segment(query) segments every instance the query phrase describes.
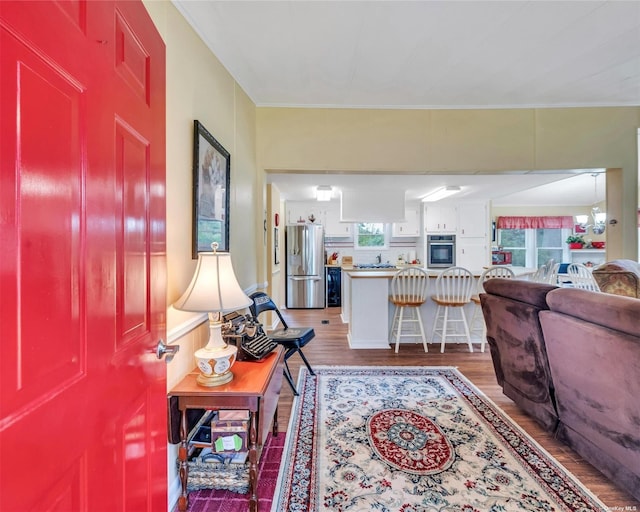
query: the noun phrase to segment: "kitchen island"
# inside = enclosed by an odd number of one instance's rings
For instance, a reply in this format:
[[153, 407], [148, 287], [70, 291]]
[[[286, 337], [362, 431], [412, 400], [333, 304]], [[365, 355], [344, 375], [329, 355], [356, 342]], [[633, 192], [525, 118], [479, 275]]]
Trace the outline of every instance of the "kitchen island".
[[[382, 269], [367, 270], [343, 267], [342, 292], [342, 306], [341, 315], [343, 322], [349, 323], [348, 334], [348, 341], [351, 349], [390, 349], [389, 333], [390, 323], [393, 319], [394, 307], [389, 300], [391, 279], [399, 269], [380, 270]], [[428, 342], [431, 342], [431, 334], [436, 311], [436, 305], [429, 297], [426, 302], [421, 306], [420, 311]], [[428, 290], [428, 296], [435, 294], [435, 281], [440, 271], [427, 269], [430, 279]], [[511, 267], [517, 278], [525, 278], [533, 270], [520, 267]], [[470, 324], [476, 304], [471, 303], [464, 307], [467, 319]], [[470, 335], [473, 343], [481, 343], [481, 330], [477, 329]], [[476, 279], [480, 277], [482, 270], [473, 272]], [[406, 341], [400, 343], [411, 343]]]

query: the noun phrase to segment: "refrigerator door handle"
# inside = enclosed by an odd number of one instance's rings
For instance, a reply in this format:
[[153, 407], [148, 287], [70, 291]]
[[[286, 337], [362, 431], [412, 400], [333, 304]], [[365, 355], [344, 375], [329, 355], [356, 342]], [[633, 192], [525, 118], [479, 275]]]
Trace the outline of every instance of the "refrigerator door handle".
[[290, 279], [294, 281], [319, 281], [322, 279], [318, 276], [289, 276], [289, 280]]

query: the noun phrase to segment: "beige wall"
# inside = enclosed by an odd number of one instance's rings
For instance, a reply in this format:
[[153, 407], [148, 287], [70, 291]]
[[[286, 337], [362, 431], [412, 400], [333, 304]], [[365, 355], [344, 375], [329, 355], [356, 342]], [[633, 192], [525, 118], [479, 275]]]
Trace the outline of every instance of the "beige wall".
[[527, 109], [481, 110], [383, 110], [347, 109], [257, 108], [258, 167], [267, 171], [388, 172], [460, 172], [523, 170], [550, 170], [582, 168], [618, 168], [622, 170], [615, 184], [608, 183], [608, 205], [616, 205], [618, 224], [607, 231], [608, 244], [611, 248], [611, 257], [637, 258], [638, 155], [637, 130], [640, 125], [640, 107], [620, 108]]
[[[256, 108], [252, 102], [169, 1], [148, 1], [144, 4], [166, 44], [166, 65], [167, 99], [166, 111], [167, 143], [166, 196], [167, 200], [167, 305], [173, 303], [188, 286], [196, 264], [191, 255], [192, 229], [192, 180], [193, 120], [198, 119], [207, 129], [231, 154], [230, 226], [229, 242], [234, 268], [240, 285], [250, 293], [265, 279], [264, 254], [266, 242], [263, 238], [262, 220], [264, 216], [263, 177], [256, 170]], [[171, 344], [179, 344], [181, 349], [176, 357], [167, 367], [167, 387], [171, 388], [188, 372], [194, 368], [193, 352], [207, 343], [208, 331], [205, 315], [180, 312], [169, 307], [167, 314], [167, 338]], [[172, 509], [179, 492], [178, 478], [174, 461], [177, 454], [177, 447], [171, 447], [168, 451], [169, 482], [168, 509]]]
[[[267, 246], [268, 250], [267, 254], [268, 284], [266, 291], [276, 304], [281, 305], [285, 305], [284, 276], [286, 271], [285, 262], [284, 237], [285, 219], [285, 213], [283, 209], [279, 189], [274, 185], [266, 185], [267, 197], [267, 202], [268, 220], [267, 224], [268, 228]], [[277, 212], [280, 219], [277, 236], [278, 238], [278, 253], [279, 263], [275, 264], [275, 224], [274, 217]], [[264, 323], [273, 326], [277, 319], [274, 315], [269, 315]]]
[[207, 129], [231, 154], [230, 227], [230, 250], [238, 280], [243, 288], [250, 289], [256, 286], [259, 271], [255, 255], [260, 253], [257, 246], [263, 235], [256, 219], [262, 218], [263, 207], [255, 200], [257, 191], [262, 189], [256, 177], [255, 138], [256, 129], [255, 106], [215, 56], [209, 50], [172, 4], [167, 1], [146, 1], [145, 5], [166, 44], [167, 66], [167, 106], [166, 113], [167, 135], [167, 260], [168, 281], [167, 303], [173, 303], [189, 284], [195, 265], [191, 257], [192, 223], [192, 178], [193, 120], [198, 119]]

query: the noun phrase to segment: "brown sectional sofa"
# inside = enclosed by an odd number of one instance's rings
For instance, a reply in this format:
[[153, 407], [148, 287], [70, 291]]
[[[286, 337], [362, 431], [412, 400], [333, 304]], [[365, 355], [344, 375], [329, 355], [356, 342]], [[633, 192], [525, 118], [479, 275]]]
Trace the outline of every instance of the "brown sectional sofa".
[[[487, 281], [481, 300], [487, 328], [487, 340], [490, 347], [497, 378], [505, 394], [510, 397], [532, 417], [618, 485], [640, 501], [640, 299], [570, 288], [559, 288], [526, 281], [496, 279]], [[552, 410], [555, 414], [556, 424], [551, 424]]]

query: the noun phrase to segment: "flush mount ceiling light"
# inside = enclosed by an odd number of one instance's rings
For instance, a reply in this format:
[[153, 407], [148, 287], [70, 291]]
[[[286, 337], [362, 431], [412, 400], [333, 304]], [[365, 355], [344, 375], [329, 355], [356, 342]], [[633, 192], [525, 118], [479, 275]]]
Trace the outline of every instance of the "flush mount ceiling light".
[[438, 201], [445, 198], [457, 193], [461, 191], [461, 186], [448, 186], [438, 189], [422, 198], [422, 202], [433, 202]]
[[330, 201], [332, 196], [332, 188], [333, 187], [324, 185], [322, 186], [318, 186], [316, 190], [316, 195], [317, 201]]

